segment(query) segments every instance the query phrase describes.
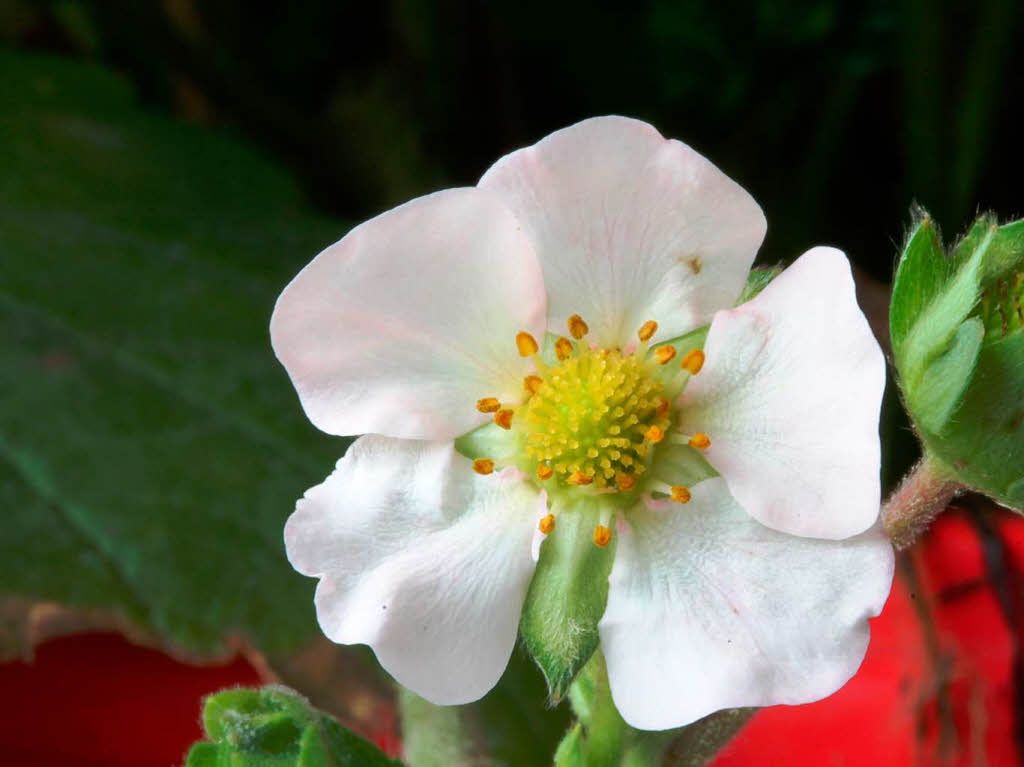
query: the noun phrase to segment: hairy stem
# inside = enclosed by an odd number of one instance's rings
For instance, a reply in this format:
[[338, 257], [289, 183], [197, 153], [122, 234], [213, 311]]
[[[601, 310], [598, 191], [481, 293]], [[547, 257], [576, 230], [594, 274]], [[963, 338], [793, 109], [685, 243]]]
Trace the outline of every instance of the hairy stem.
[[884, 529], [897, 550], [903, 550], [914, 543], [933, 521], [964, 488], [959, 483], [938, 471], [926, 456], [908, 473], [882, 507], [881, 518]]

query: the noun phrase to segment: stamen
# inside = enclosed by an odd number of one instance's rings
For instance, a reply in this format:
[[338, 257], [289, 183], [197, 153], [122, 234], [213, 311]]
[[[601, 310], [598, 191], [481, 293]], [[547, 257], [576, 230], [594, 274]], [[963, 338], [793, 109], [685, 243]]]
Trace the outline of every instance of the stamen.
[[683, 358], [681, 362], [681, 367], [686, 370], [693, 376], [699, 373], [705, 361], [705, 355], [703, 351], [699, 349], [692, 349]]
[[568, 320], [567, 324], [570, 333], [574, 339], [581, 340], [589, 331], [589, 327], [579, 314], [573, 314]]
[[538, 464], [536, 471], [537, 478], [542, 481], [549, 479], [553, 476], [554, 472], [553, 468], [545, 464]]
[[557, 358], [561, 361], [564, 361], [572, 356], [573, 346], [569, 340], [563, 337], [559, 337], [555, 344], [555, 350]]
[[529, 332], [522, 331], [516, 334], [516, 343], [519, 354], [523, 357], [528, 357], [536, 354], [539, 348], [536, 340]]
[[539, 521], [538, 528], [540, 532], [546, 535], [551, 533], [555, 526], [555, 519], [554, 515], [549, 513]]
[[537, 393], [543, 383], [543, 379], [536, 375], [529, 375], [524, 378], [524, 386], [531, 395]]
[[636, 484], [636, 479], [635, 475], [622, 472], [616, 473], [616, 485], [618, 489], [625, 492], [634, 488]]
[[490, 413], [498, 411], [501, 406], [498, 399], [491, 397], [482, 398], [477, 401], [476, 406], [477, 410], [482, 413]]
[[670, 402], [666, 399], [660, 398], [658, 403], [656, 407], [655, 413], [657, 417], [661, 418], [665, 417], [668, 413], [670, 406]]
[[650, 426], [646, 431], [644, 435], [645, 439], [654, 444], [661, 442], [664, 438], [665, 434], [662, 428], [655, 424]]
[[473, 468], [476, 473], [483, 475], [488, 475], [492, 473], [494, 469], [494, 460], [487, 458], [478, 458], [473, 461]]
[[698, 432], [691, 437], [688, 442], [690, 446], [700, 450], [707, 449], [711, 444], [710, 438], [704, 432]]
[[676, 350], [673, 346], [667, 345], [665, 346], [661, 346], [654, 350], [654, 355], [658, 364], [665, 365], [676, 356]]
[[514, 411], [509, 409], [500, 409], [494, 415], [494, 422], [502, 428], [507, 430], [511, 428]]
[[680, 485], [671, 486], [670, 496], [672, 501], [682, 504], [688, 503], [691, 499], [691, 493], [687, 487]]
[[579, 470], [576, 470], [570, 475], [566, 481], [571, 484], [579, 486], [583, 486], [591, 484], [593, 481], [593, 477]]
[[638, 336], [641, 342], [647, 342], [657, 331], [658, 327], [658, 323], [652, 320], [648, 320], [642, 325], [638, 331]]
[[593, 541], [596, 546], [603, 548], [607, 546], [611, 538], [611, 529], [604, 525], [597, 525], [594, 530], [593, 535]]

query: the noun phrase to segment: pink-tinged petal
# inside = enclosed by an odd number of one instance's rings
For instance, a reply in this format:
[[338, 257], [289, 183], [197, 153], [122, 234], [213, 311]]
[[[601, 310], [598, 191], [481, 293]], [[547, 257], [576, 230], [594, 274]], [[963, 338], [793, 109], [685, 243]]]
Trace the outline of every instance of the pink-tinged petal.
[[832, 248], [819, 247], [808, 251], [749, 303], [715, 315], [705, 345], [706, 361], [701, 372], [690, 381], [680, 401], [680, 428], [687, 432], [706, 432], [712, 439], [706, 458], [724, 478], [737, 501], [759, 522], [786, 533], [839, 540], [869, 528], [878, 516], [880, 497], [879, 413], [885, 380], [885, 359], [858, 305], [849, 265], [843, 253]]
[[516, 351], [515, 334], [524, 330], [543, 337], [546, 304], [542, 274], [531, 246], [510, 212], [490, 195], [472, 188], [448, 190], [419, 198], [364, 223], [318, 255], [282, 292], [271, 320], [272, 346], [292, 379], [308, 417], [320, 430], [341, 435], [372, 433], [411, 439], [451, 439], [485, 422], [487, 417], [474, 409], [477, 398], [518, 399], [526, 366]]
[[660, 325], [656, 339], [668, 339], [707, 323], [714, 311], [731, 305], [738, 296], [767, 228], [763, 213], [749, 194], [693, 149], [677, 141], [665, 140], [653, 127], [641, 121], [620, 117], [593, 118], [553, 133], [536, 144], [505, 156], [487, 171], [478, 185], [499, 195], [516, 214], [533, 243], [544, 272], [552, 324], [564, 329], [567, 317], [579, 312], [591, 327], [590, 341], [605, 346], [628, 345], [643, 322], [654, 318]]
[[315, 599], [319, 623], [330, 640], [345, 644], [370, 644], [382, 666], [399, 682], [435, 704], [460, 704], [481, 698], [499, 680], [515, 644], [521, 608], [535, 564], [530, 552], [539, 494], [527, 484], [473, 473], [469, 460], [456, 453], [451, 443], [406, 441], [368, 435], [356, 441], [326, 482], [308, 491], [286, 524], [285, 539], [289, 560], [298, 572], [320, 578]]
[[817, 540], [776, 532], [755, 521], [735, 503], [722, 479], [713, 477], [695, 486], [691, 503], [667, 512], [651, 512], [639, 506], [629, 514], [630, 529], [621, 533], [611, 576], [607, 608], [599, 626], [613, 699], [624, 719], [635, 728], [657, 730], [686, 725], [719, 709], [739, 707], [805, 703], [823, 698], [841, 687], [859, 668], [869, 641], [868, 619], [881, 612], [893, 580], [894, 556], [890, 542], [876, 529], [843, 541]]

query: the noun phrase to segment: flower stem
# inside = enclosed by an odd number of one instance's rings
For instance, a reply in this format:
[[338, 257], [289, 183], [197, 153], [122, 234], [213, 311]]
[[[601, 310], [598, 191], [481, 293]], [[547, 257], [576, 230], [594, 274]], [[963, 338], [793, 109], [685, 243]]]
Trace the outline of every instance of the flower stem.
[[904, 478], [882, 507], [881, 518], [884, 529], [897, 550], [902, 550], [912, 545], [954, 498], [965, 489], [962, 485], [937, 469], [926, 455]]

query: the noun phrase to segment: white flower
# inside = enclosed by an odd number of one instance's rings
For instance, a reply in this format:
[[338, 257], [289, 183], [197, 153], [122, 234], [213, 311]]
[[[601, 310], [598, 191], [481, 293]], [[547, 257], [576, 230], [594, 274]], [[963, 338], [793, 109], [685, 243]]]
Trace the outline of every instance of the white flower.
[[752, 300], [733, 309], [766, 229], [763, 213], [748, 194], [695, 151], [636, 120], [607, 116], [581, 122], [499, 160], [476, 186], [423, 196], [364, 223], [316, 257], [282, 293], [271, 322], [273, 344], [315, 426], [335, 435], [362, 434], [326, 481], [301, 498], [284, 531], [288, 555], [297, 571], [320, 578], [315, 600], [321, 628], [335, 642], [368, 644], [396, 680], [434, 703], [453, 704], [479, 699], [498, 681], [514, 646], [523, 601], [535, 565], [537, 542], [565, 514], [591, 514], [597, 546], [618, 537], [606, 611], [598, 627], [614, 700], [627, 723], [648, 730], [684, 725], [720, 708], [813, 701], [838, 689], [857, 669], [868, 645], [868, 618], [879, 614], [894, 570], [892, 548], [875, 526], [879, 503], [878, 413], [884, 382], [884, 359], [855, 300], [849, 266], [842, 253], [828, 247], [811, 249]]

